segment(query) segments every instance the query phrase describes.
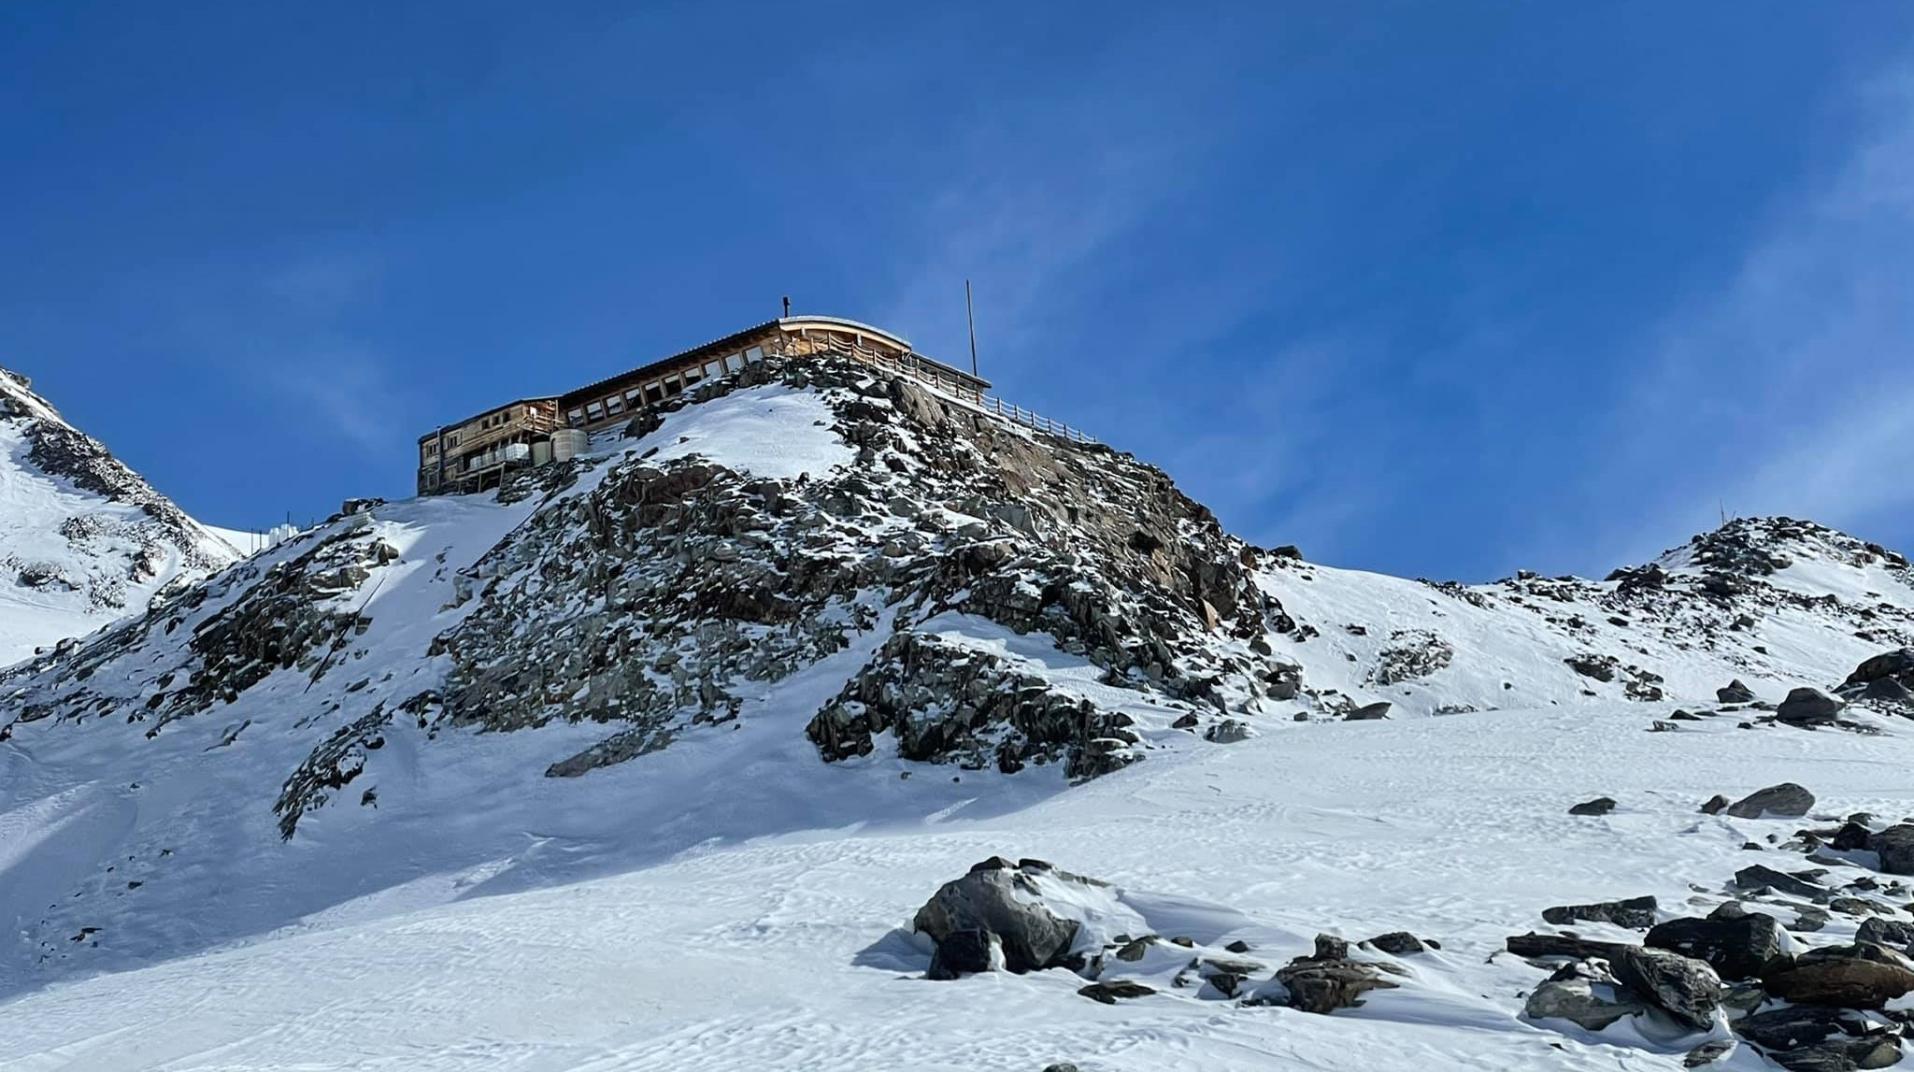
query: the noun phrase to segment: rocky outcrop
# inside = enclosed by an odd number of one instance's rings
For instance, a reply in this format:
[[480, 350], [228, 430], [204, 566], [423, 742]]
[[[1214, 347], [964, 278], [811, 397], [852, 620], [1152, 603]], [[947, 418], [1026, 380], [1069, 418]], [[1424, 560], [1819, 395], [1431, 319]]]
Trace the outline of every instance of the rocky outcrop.
[[928, 634], [910, 632], [895, 634], [882, 649], [807, 726], [806, 733], [827, 761], [870, 754], [879, 735], [892, 734], [898, 756], [917, 761], [947, 762], [974, 769], [987, 766], [1012, 774], [1028, 765], [1060, 762], [1071, 779], [1092, 777], [1135, 761], [1137, 738], [1126, 715], [1102, 710], [1089, 700], [1056, 690], [1042, 676], [1017, 669], [995, 654]]
[[1350, 959], [1347, 941], [1328, 935], [1318, 935], [1313, 953], [1296, 958], [1276, 972], [1276, 979], [1286, 989], [1288, 1006], [1307, 1012], [1327, 1014], [1340, 1009], [1362, 1006], [1364, 995], [1373, 990], [1395, 988], [1399, 985], [1388, 977], [1395, 970], [1387, 965]]
[[1848, 945], [1817, 948], [1800, 956], [1771, 963], [1762, 973], [1763, 987], [1773, 995], [1798, 1004], [1859, 1008], [1877, 1008], [1914, 990], [1914, 964], [1892, 950], [1863, 941]]
[[1531, 991], [1524, 1004], [1523, 1016], [1533, 1020], [1550, 1019], [1565, 1020], [1591, 1031], [1600, 1031], [1623, 1019], [1646, 1012], [1650, 1005], [1615, 978], [1604, 960], [1583, 960], [1569, 963]]
[[1785, 724], [1808, 727], [1829, 725], [1835, 722], [1845, 705], [1842, 701], [1828, 696], [1817, 689], [1809, 687], [1799, 687], [1792, 690], [1776, 709], [1776, 719]]

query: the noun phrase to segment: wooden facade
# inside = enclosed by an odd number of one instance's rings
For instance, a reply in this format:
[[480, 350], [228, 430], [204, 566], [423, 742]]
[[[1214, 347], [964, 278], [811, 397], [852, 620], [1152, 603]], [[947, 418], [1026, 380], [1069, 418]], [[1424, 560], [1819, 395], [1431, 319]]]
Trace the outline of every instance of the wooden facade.
[[916, 353], [907, 340], [869, 325], [833, 317], [799, 316], [770, 321], [555, 397], [521, 399], [436, 430], [419, 438], [419, 494], [470, 492], [496, 486], [507, 469], [521, 465], [536, 465], [567, 456], [578, 430], [588, 435], [629, 420], [639, 411], [675, 398], [703, 381], [734, 373], [769, 356], [789, 358], [828, 352], [842, 353], [926, 383], [963, 401], [982, 405], [988, 381]]

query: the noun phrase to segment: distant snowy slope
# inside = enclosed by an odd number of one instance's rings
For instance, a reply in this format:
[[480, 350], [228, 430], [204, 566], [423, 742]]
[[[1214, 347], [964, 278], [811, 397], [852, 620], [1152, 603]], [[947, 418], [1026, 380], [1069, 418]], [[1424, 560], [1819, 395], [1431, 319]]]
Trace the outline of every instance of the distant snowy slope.
[[17, 374], [0, 368], [0, 667], [65, 638], [86, 634], [118, 618], [141, 611], [156, 595], [175, 590], [235, 560], [239, 553], [223, 539], [191, 519], [93, 439], [71, 426]]

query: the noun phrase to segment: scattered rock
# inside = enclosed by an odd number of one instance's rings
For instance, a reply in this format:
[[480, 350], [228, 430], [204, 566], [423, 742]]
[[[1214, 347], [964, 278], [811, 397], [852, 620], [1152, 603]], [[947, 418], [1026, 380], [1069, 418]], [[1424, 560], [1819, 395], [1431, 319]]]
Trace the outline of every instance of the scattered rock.
[[1883, 946], [1905, 954], [1914, 953], [1914, 925], [1900, 921], [1875, 917], [1864, 920], [1857, 929], [1856, 940]]
[[1768, 888], [1780, 892], [1808, 898], [1827, 895], [1827, 889], [1806, 880], [1763, 865], [1751, 865], [1735, 873], [1734, 883], [1736, 887], [1749, 890]]
[[1569, 814], [1580, 816], [1601, 816], [1609, 814], [1616, 805], [1616, 800], [1606, 797], [1599, 797], [1572, 806], [1569, 810]]
[[1756, 698], [1752, 690], [1738, 679], [1734, 679], [1726, 686], [1716, 690], [1718, 702], [1725, 704], [1744, 704], [1753, 702]]
[[1714, 1040], [1700, 1045], [1691, 1050], [1684, 1056], [1683, 1063], [1684, 1068], [1695, 1068], [1720, 1061], [1735, 1049], [1734, 1040]]
[[1599, 958], [1610, 959], [1626, 946], [1620, 943], [1581, 939], [1572, 936], [1531, 933], [1509, 937], [1505, 943], [1508, 951], [1518, 956], [1531, 959], [1567, 957], [1577, 959]]
[[1625, 947], [1610, 963], [1616, 979], [1682, 1024], [1697, 1030], [1706, 1030], [1713, 1026], [1721, 995], [1721, 980], [1706, 962], [1661, 949]]
[[1344, 940], [1327, 935], [1318, 935], [1315, 954], [1297, 958], [1276, 972], [1276, 978], [1288, 992], [1288, 1002], [1291, 1007], [1312, 1013], [1326, 1014], [1342, 1008], [1362, 1006], [1364, 994], [1371, 990], [1396, 988], [1397, 984], [1384, 977], [1384, 966], [1348, 959], [1348, 946]]
[[1897, 824], [1870, 835], [1867, 846], [1879, 856], [1881, 870], [1891, 874], [1914, 875], [1914, 824]]
[[1730, 802], [1726, 795], [1716, 794], [1703, 804], [1699, 809], [1701, 813], [1711, 815], [1718, 814], [1728, 806]]
[[1889, 949], [1872, 943], [1858, 942], [1851, 945], [1822, 947], [1793, 958], [1772, 963], [1762, 974], [1762, 985], [1773, 995], [1797, 1004], [1834, 1006], [1844, 1008], [1876, 1008], [1914, 989], [1914, 967], [1907, 959]]
[[1348, 712], [1344, 717], [1346, 721], [1375, 720], [1386, 718], [1392, 704], [1388, 701], [1379, 701], [1356, 708]]
[[1558, 926], [1577, 922], [1603, 922], [1634, 929], [1646, 929], [1654, 926], [1656, 921], [1657, 903], [1653, 896], [1642, 896], [1629, 899], [1578, 905], [1557, 906], [1545, 909], [1542, 914], [1545, 921]]
[[1782, 953], [1785, 943], [1781, 927], [1772, 915], [1744, 912], [1737, 916], [1714, 915], [1708, 918], [1686, 918], [1670, 920], [1653, 926], [1643, 940], [1647, 946], [1671, 951], [1707, 962], [1723, 979], [1736, 980], [1757, 977], [1767, 963]]
[[1776, 709], [1776, 718], [1783, 723], [1799, 726], [1831, 725], [1845, 706], [1843, 702], [1811, 687], [1799, 687], [1792, 690]]
[[1883, 1031], [1856, 1010], [1794, 1006], [1753, 1013], [1733, 1022], [1735, 1032], [1765, 1052], [1771, 1059], [1794, 1072], [1837, 1072], [1885, 1067], [1900, 1060], [1897, 1035]]
[[1389, 954], [1399, 956], [1423, 953], [1429, 949], [1430, 945], [1407, 931], [1397, 931], [1379, 935], [1361, 944]]
[[1094, 983], [1080, 988], [1077, 992], [1081, 995], [1104, 1004], [1114, 1005], [1120, 1000], [1141, 998], [1156, 993], [1152, 987], [1130, 980], [1113, 980]]
[[1565, 966], [1549, 979], [1535, 988], [1525, 1001], [1524, 1016], [1531, 1020], [1554, 1019], [1565, 1020], [1592, 1031], [1600, 1031], [1620, 1020], [1647, 1011], [1648, 1004], [1620, 983], [1611, 972], [1607, 963], [1598, 959], [1579, 961]]
[[1798, 784], [1788, 782], [1758, 790], [1727, 808], [1727, 815], [1743, 818], [1760, 818], [1766, 815], [1782, 817], [1798, 817], [1806, 815], [1815, 802], [1813, 794]]

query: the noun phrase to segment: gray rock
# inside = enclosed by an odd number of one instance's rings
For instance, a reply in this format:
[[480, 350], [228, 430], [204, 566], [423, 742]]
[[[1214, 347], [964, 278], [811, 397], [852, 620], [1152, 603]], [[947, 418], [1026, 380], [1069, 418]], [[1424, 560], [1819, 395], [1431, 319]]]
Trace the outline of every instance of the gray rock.
[[1620, 900], [1545, 908], [1542, 914], [1545, 921], [1559, 926], [1577, 922], [1604, 922], [1635, 929], [1645, 929], [1655, 926], [1657, 902], [1651, 895]]
[[1580, 816], [1601, 816], [1609, 814], [1616, 805], [1616, 800], [1606, 797], [1599, 797], [1572, 806], [1569, 810], [1569, 814]]
[[1362, 1006], [1364, 994], [1372, 990], [1396, 988], [1397, 984], [1388, 980], [1380, 966], [1348, 959], [1347, 941], [1328, 935], [1318, 935], [1314, 954], [1297, 958], [1276, 972], [1275, 978], [1287, 990], [1289, 1007], [1324, 1015], [1338, 1009]]
[[1375, 720], [1386, 718], [1392, 705], [1389, 701], [1380, 701], [1359, 707], [1348, 712], [1344, 717], [1346, 721]]
[[1893, 949], [1904, 954], [1914, 952], [1914, 924], [1876, 917], [1865, 919], [1857, 928], [1856, 941], [1867, 942]]
[[1759, 913], [1745, 913], [1737, 917], [1686, 918], [1671, 920], [1653, 926], [1643, 940], [1645, 945], [1705, 961], [1724, 979], [1737, 980], [1756, 977], [1766, 964], [1781, 953], [1783, 948], [1783, 930], [1773, 917]]
[[1798, 817], [1806, 815], [1815, 802], [1813, 794], [1796, 783], [1788, 782], [1758, 790], [1727, 808], [1727, 815], [1744, 818], [1760, 818], [1764, 815], [1783, 817]]
[[1638, 996], [1620, 984], [1601, 960], [1591, 960], [1568, 965], [1529, 994], [1524, 1007], [1524, 1017], [1533, 1020], [1556, 1019], [1565, 1020], [1592, 1031], [1603, 1030], [1619, 1020], [1645, 1012], [1649, 1006]]
[[1897, 1063], [1900, 1057], [1898, 1039], [1894, 1032], [1885, 1031], [1855, 1010], [1796, 1005], [1752, 1013], [1734, 1022], [1734, 1031], [1790, 1072], [1849, 1072], [1853, 1070], [1881, 1068]]
[[1752, 702], [1756, 698], [1752, 690], [1737, 679], [1731, 681], [1728, 685], [1716, 690], [1718, 702], [1725, 704], [1743, 704]]
[[1428, 945], [1409, 932], [1399, 931], [1386, 933], [1367, 940], [1362, 944], [1386, 953], [1399, 956], [1417, 954], [1427, 951]]
[[1742, 889], [1753, 890], [1765, 887], [1780, 892], [1807, 898], [1827, 895], [1825, 888], [1796, 876], [1790, 875], [1764, 865], [1751, 865], [1735, 873], [1734, 885]]
[[1720, 977], [1706, 962], [1661, 949], [1626, 947], [1610, 964], [1617, 980], [1683, 1025], [1705, 1031], [1713, 1025], [1722, 992]]
[[[947, 940], [961, 944], [948, 961], [952, 964], [974, 964], [979, 933], [996, 939], [1002, 950], [1006, 970], [1019, 973], [1056, 967], [1066, 960], [1079, 928], [1077, 922], [1054, 915], [1041, 901], [1041, 892], [1028, 873], [1003, 858], [993, 858], [975, 866], [968, 874], [941, 887], [915, 915], [913, 929], [930, 937], [940, 951]], [[1051, 870], [1048, 874], [1063, 881], [1088, 882], [1065, 872]]]
[[1770, 994], [1799, 1005], [1820, 1005], [1847, 1008], [1880, 1008], [1885, 1003], [1914, 990], [1914, 967], [1906, 958], [1884, 947], [1859, 941], [1853, 945], [1821, 947], [1794, 958], [1777, 961], [1764, 970], [1761, 981]]
[[1834, 722], [1840, 711], [1846, 706], [1843, 702], [1811, 687], [1799, 687], [1792, 690], [1776, 709], [1776, 718], [1783, 723], [1802, 726], [1824, 725]]
[[1244, 722], [1234, 719], [1225, 719], [1211, 725], [1204, 731], [1203, 736], [1208, 741], [1221, 744], [1236, 743], [1246, 740], [1254, 735], [1250, 727]]
[[1721, 794], [1716, 794], [1701, 805], [1699, 811], [1704, 814], [1713, 815], [1719, 813], [1729, 805], [1729, 798]]
[[1683, 1063], [1684, 1068], [1695, 1068], [1718, 1062], [1730, 1054], [1736, 1046], [1733, 1040], [1714, 1040], [1700, 1045], [1691, 1050], [1684, 1056]]
[[1120, 1000], [1141, 998], [1156, 993], [1152, 987], [1130, 980], [1115, 980], [1094, 983], [1080, 988], [1077, 993], [1104, 1004], [1114, 1005]]
[[1878, 854], [1882, 871], [1892, 874], [1914, 875], [1914, 824], [1896, 824], [1871, 835], [1868, 841], [1868, 848]]

